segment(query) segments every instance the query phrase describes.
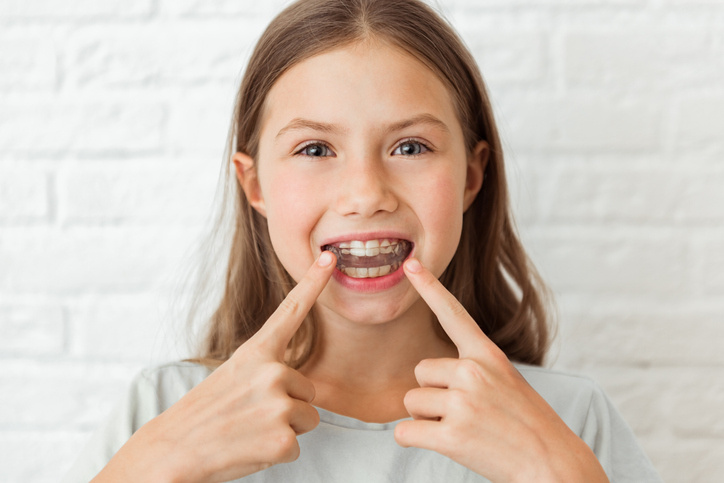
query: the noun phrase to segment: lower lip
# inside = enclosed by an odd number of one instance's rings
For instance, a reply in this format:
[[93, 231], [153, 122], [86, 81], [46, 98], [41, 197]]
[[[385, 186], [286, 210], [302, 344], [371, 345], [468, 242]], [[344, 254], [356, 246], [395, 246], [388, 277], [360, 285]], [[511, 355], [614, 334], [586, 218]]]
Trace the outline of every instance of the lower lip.
[[336, 281], [344, 287], [355, 291], [369, 293], [384, 291], [398, 284], [405, 276], [401, 265], [396, 271], [384, 276], [372, 278], [357, 278], [351, 277], [345, 274], [338, 269], [334, 269], [333, 276]]

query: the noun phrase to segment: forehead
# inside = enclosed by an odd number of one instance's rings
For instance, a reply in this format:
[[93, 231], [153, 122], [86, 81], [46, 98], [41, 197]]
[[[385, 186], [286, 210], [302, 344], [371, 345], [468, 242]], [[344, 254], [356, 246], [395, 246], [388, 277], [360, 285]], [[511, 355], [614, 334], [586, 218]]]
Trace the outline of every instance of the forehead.
[[309, 118], [348, 127], [386, 121], [393, 122], [399, 119], [422, 113], [431, 114], [441, 119], [453, 129], [461, 131], [450, 92], [437, 75], [413, 56], [400, 48], [380, 41], [363, 41], [328, 51], [309, 58], [293, 66], [276, 81], [266, 99], [261, 131], [262, 139], [271, 132], [295, 118]]

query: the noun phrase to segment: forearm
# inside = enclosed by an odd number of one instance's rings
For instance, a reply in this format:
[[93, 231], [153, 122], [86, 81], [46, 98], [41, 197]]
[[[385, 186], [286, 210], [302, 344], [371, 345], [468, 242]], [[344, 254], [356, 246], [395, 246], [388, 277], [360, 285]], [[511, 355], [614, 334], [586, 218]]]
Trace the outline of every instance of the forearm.
[[[177, 457], [168, 446], [153, 435], [153, 420], [134, 434], [119, 450], [97, 476], [93, 479], [92, 483], [117, 483], [133, 481], [134, 482], [177, 483], [195, 481], [192, 479], [178, 477], [184, 473], [177, 462], [184, 461], [180, 453]], [[192, 476], [187, 472], [185, 476]]]
[[548, 448], [543, 452], [537, 460], [546, 464], [534, 464], [528, 465], [527, 475], [523, 470], [508, 481], [515, 483], [521, 483], [533, 481], [544, 483], [548, 482], [552, 483], [563, 482], [608, 483], [609, 479], [600, 463], [591, 449], [579, 438], [572, 432], [569, 437], [564, 440], [560, 440], [558, 444], [548, 444]]

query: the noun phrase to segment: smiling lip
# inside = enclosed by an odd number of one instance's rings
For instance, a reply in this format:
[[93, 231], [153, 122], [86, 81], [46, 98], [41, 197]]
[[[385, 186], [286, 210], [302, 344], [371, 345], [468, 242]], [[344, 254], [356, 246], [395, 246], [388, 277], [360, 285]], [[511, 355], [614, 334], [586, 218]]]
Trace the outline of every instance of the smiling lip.
[[392, 288], [403, 280], [405, 275], [401, 265], [396, 271], [384, 276], [373, 278], [354, 278], [347, 275], [337, 269], [334, 270], [333, 277], [339, 284], [348, 289], [359, 292], [368, 293], [380, 292]]
[[[337, 283], [348, 289], [358, 292], [367, 293], [379, 292], [391, 288], [401, 282], [405, 277], [401, 263], [399, 268], [389, 274], [372, 278], [357, 278], [349, 276], [337, 268], [333, 273], [333, 277]], [[320, 247], [322, 248], [328, 245], [337, 245], [342, 242], [346, 242], [354, 240], [359, 241], [366, 241], [378, 239], [395, 239], [408, 241], [412, 246], [405, 259], [411, 257], [415, 249], [414, 243], [410, 241], [408, 236], [399, 232], [385, 231], [378, 231], [374, 232], [352, 233], [325, 239]]]

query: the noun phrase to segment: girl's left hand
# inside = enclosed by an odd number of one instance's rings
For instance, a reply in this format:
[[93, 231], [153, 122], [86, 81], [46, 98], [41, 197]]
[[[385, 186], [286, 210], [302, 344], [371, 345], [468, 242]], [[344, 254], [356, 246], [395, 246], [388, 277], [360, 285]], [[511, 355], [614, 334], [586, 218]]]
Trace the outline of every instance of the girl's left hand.
[[415, 369], [415, 375], [420, 387], [411, 390], [405, 395], [404, 403], [413, 420], [400, 422], [395, 429], [395, 438], [400, 446], [425, 448], [442, 454], [495, 482], [563, 481], [608, 482], [606, 475], [591, 449], [573, 433], [546, 402], [527, 382], [498, 347], [488, 338], [453, 295], [427, 270], [415, 259], [409, 259], [404, 266], [407, 277], [438, 318], [441, 325], [458, 349], [459, 359], [429, 359], [421, 361]]

